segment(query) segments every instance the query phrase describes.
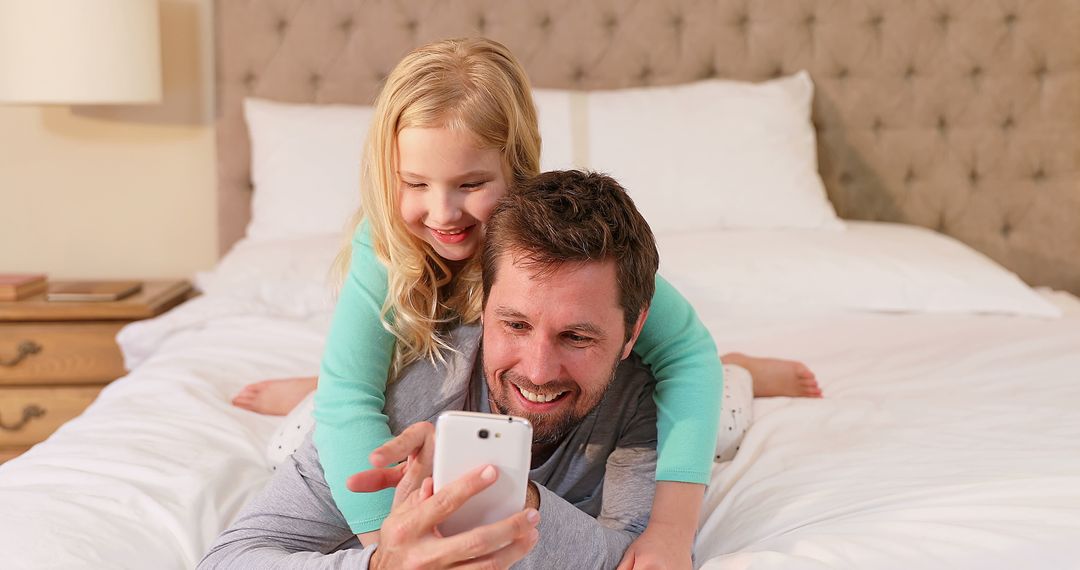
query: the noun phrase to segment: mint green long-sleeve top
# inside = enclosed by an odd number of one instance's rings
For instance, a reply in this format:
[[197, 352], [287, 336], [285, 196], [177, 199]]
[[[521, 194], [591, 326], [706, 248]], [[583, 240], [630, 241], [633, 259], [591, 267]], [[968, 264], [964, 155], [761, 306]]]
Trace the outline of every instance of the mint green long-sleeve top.
[[[375, 256], [367, 223], [361, 225], [354, 236], [351, 264], [334, 313], [315, 396], [315, 443], [335, 502], [355, 534], [378, 530], [391, 509], [393, 489], [372, 493], [353, 493], [344, 486], [349, 475], [371, 468], [368, 457], [373, 450], [391, 438], [387, 418], [383, 413], [387, 377], [396, 339], [382, 324], [380, 314], [388, 292], [386, 268]], [[648, 318], [634, 350], [650, 366], [657, 381], [654, 394], [658, 415], [658, 449], [656, 480], [707, 484], [711, 470], [720, 413], [723, 372], [714, 342], [688, 302], [668, 283], [658, 276]]]

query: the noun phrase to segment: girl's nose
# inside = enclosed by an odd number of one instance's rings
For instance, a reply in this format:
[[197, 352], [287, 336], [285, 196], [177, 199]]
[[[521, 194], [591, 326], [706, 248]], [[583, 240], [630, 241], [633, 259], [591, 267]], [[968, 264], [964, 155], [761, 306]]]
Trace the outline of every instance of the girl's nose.
[[444, 228], [453, 224], [461, 218], [461, 207], [454, 191], [437, 190], [428, 193], [428, 221], [429, 225], [438, 226]]

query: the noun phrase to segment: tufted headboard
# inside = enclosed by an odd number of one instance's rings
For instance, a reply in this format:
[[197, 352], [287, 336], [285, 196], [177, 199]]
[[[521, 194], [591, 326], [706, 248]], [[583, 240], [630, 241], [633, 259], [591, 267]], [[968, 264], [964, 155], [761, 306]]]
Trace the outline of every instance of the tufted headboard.
[[714, 76], [757, 81], [807, 68], [817, 85], [813, 116], [818, 132], [820, 170], [833, 203], [844, 218], [905, 222], [933, 228], [966, 242], [1036, 284], [1080, 292], [1080, 40], [1080, 1], [1070, 0], [216, 0], [220, 244], [223, 251], [242, 236], [248, 220], [251, 188], [248, 138], [241, 111], [242, 98], [251, 96], [295, 102], [369, 104], [394, 64], [414, 46], [445, 37], [484, 35], [504, 43], [518, 56], [537, 87], [592, 89], [681, 83]]

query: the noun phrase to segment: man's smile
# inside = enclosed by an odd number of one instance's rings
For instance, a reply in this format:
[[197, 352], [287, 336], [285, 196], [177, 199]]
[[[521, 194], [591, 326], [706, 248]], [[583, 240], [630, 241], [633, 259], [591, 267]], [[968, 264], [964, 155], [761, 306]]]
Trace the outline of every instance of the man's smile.
[[545, 394], [536, 393], [516, 385], [514, 386], [524, 398], [530, 402], [542, 404], [552, 402], [568, 392], [568, 390], [563, 390], [555, 393]]

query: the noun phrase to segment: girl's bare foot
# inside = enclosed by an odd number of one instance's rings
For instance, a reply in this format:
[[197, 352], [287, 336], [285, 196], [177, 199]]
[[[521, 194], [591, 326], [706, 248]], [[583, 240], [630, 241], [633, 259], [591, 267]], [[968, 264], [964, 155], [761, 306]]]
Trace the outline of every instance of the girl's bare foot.
[[753, 357], [738, 353], [731, 353], [723, 356], [722, 362], [744, 367], [751, 373], [755, 397], [767, 397], [780, 396], [822, 398], [822, 392], [817, 382], [815, 374], [802, 362], [772, 358]]
[[269, 380], [265, 380], [246, 385], [232, 400], [233, 405], [262, 414], [285, 416], [310, 393], [317, 387], [317, 377], [304, 377]]

